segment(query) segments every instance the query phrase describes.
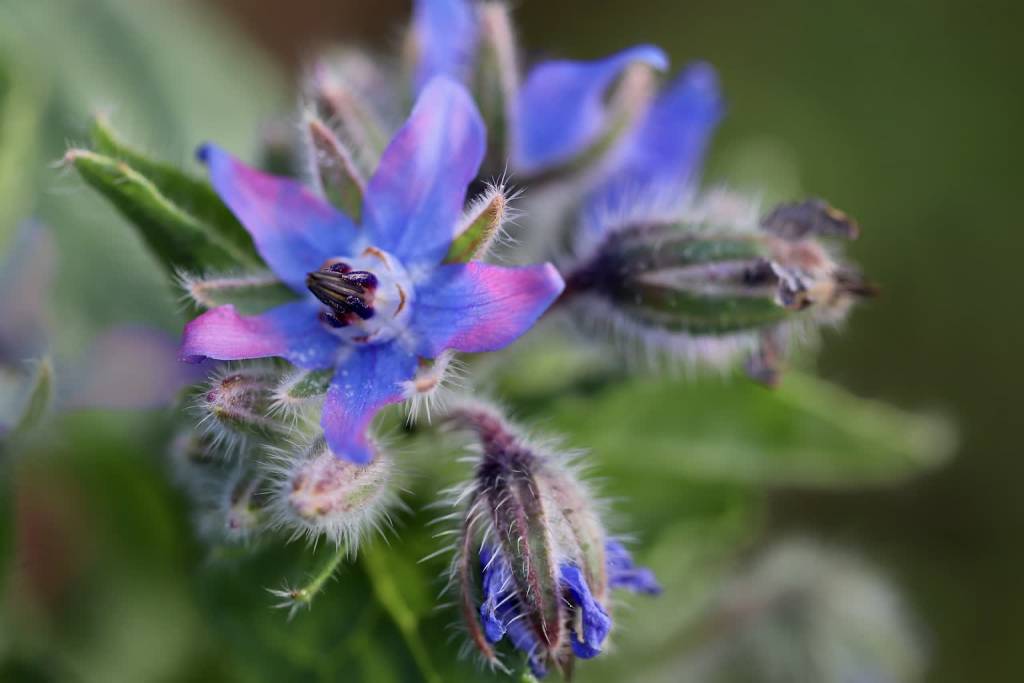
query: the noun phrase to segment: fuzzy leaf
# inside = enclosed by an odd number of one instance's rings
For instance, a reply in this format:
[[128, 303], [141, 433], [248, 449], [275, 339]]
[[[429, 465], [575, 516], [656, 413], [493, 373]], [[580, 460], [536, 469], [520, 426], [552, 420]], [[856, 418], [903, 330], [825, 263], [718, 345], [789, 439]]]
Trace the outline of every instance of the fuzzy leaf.
[[833, 384], [794, 372], [785, 376], [775, 391], [738, 379], [728, 382], [716, 377], [686, 382], [675, 379], [635, 379], [609, 384], [588, 393], [572, 395], [537, 407], [553, 429], [567, 434], [573, 444], [592, 449], [608, 472], [658, 472], [661, 476], [712, 481], [798, 486], [845, 487], [902, 480], [943, 463], [951, 454], [956, 441], [950, 424], [936, 417], [912, 413], [875, 401], [860, 398]]
[[285, 379], [275, 392], [275, 398], [278, 403], [289, 405], [298, 404], [313, 399], [322, 397], [326, 392], [334, 373], [333, 369], [305, 371]]
[[493, 188], [472, 204], [463, 222], [463, 228], [454, 239], [444, 260], [445, 263], [464, 263], [481, 258], [499, 235], [507, 212], [508, 199], [501, 188]]
[[255, 314], [280, 304], [295, 300], [295, 294], [270, 273], [204, 278], [183, 274], [180, 279], [181, 286], [190, 300], [198, 306], [207, 309], [226, 304], [233, 304], [242, 314]]
[[314, 116], [310, 116], [306, 121], [305, 132], [313, 171], [312, 175], [325, 197], [333, 204], [356, 222], [360, 221], [366, 182], [356, 165], [352, 154], [326, 124]]
[[85, 181], [110, 200], [120, 212], [136, 226], [150, 248], [168, 270], [203, 271], [212, 268], [232, 268], [261, 265], [257, 259], [226, 239], [209, 225], [168, 198], [152, 181], [123, 161], [85, 150], [71, 149], [64, 158], [76, 168]]
[[90, 134], [95, 151], [126, 163], [134, 170], [146, 178], [169, 200], [202, 223], [210, 232], [219, 236], [226, 243], [255, 262], [260, 260], [249, 234], [218, 196], [207, 181], [192, 177], [173, 165], [151, 159], [122, 141], [105, 118], [98, 116], [93, 119]]

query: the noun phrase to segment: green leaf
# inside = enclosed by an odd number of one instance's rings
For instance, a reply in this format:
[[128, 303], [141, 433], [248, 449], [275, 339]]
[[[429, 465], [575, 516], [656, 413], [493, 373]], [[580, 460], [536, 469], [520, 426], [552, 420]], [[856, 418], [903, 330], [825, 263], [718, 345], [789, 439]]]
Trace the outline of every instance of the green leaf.
[[269, 273], [251, 274], [217, 277], [198, 277], [183, 273], [179, 275], [180, 285], [188, 297], [196, 306], [207, 309], [226, 304], [233, 304], [242, 314], [253, 314], [262, 312], [270, 308], [296, 299], [294, 292]]
[[259, 261], [259, 257], [249, 234], [221, 200], [207, 181], [191, 177], [175, 166], [150, 158], [123, 142], [105, 117], [98, 116], [93, 119], [90, 134], [95, 151], [128, 164], [132, 169], [148, 179], [169, 200], [204, 224], [210, 231], [253, 261]]
[[232, 268], [261, 265], [255, 258], [227, 240], [210, 226], [169, 199], [154, 183], [125, 162], [86, 150], [72, 149], [67, 152], [66, 160], [76, 168], [84, 180], [106, 197], [136, 226], [151, 249], [168, 270], [203, 271], [212, 268]]
[[897, 481], [941, 464], [950, 456], [956, 441], [949, 423], [936, 417], [912, 413], [875, 401], [860, 398], [835, 385], [798, 373], [789, 373], [775, 391], [748, 382], [708, 378], [693, 380], [638, 378], [604, 386], [586, 395], [575, 394], [544, 406], [543, 414], [550, 429], [567, 435], [572, 445], [591, 448], [600, 460], [603, 471], [613, 474], [621, 470], [670, 477], [759, 484], [840, 487]]

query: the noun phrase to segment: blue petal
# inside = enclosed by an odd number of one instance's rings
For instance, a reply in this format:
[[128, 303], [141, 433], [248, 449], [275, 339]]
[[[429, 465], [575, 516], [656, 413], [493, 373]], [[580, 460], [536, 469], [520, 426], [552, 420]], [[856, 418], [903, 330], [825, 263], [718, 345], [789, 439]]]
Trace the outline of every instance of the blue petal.
[[414, 78], [414, 89], [418, 94], [434, 76], [448, 76], [461, 82], [468, 81], [478, 36], [478, 26], [474, 10], [468, 0], [416, 0], [414, 5], [413, 24], [412, 28], [418, 60]]
[[609, 588], [624, 588], [634, 592], [654, 595], [659, 594], [662, 590], [653, 573], [650, 569], [636, 566], [631, 555], [621, 543], [613, 540], [608, 540], [605, 547], [606, 565]]
[[573, 651], [578, 657], [586, 659], [594, 657], [601, 652], [601, 648], [611, 628], [611, 618], [601, 604], [595, 600], [580, 569], [574, 565], [567, 564], [560, 567], [561, 582], [569, 600], [581, 615], [581, 634], [572, 625], [571, 642]]
[[377, 170], [367, 187], [364, 205], [365, 227], [373, 244], [396, 255], [406, 265], [437, 264], [448, 250], [464, 205], [467, 188], [478, 172], [485, 151], [486, 135], [481, 116], [464, 86], [441, 76], [432, 80], [420, 96], [408, 120], [385, 150]]
[[305, 279], [307, 272], [318, 269], [328, 258], [349, 254], [358, 232], [351, 220], [295, 181], [266, 174], [247, 166], [216, 146], [207, 144], [199, 149], [198, 156], [208, 166], [211, 182], [216, 192], [249, 232], [261, 256], [279, 278], [298, 292], [306, 293]]
[[667, 68], [668, 59], [659, 48], [652, 46], [637, 46], [602, 60], [592, 61], [553, 61], [540, 64], [529, 75], [521, 90], [517, 108], [517, 129], [515, 137], [514, 162], [520, 170], [530, 173], [570, 161], [598, 139], [607, 126], [607, 116], [604, 100], [606, 90], [631, 63], [642, 62], [660, 70]]
[[329, 447], [336, 456], [361, 464], [370, 462], [374, 455], [368, 439], [368, 430], [374, 417], [380, 409], [403, 398], [401, 383], [414, 377], [417, 361], [416, 357], [393, 343], [357, 347], [338, 367], [327, 392], [322, 413], [321, 424]]
[[657, 99], [620, 149], [619, 155], [613, 162], [607, 179], [595, 196], [604, 195], [602, 201], [614, 203], [616, 199], [607, 197], [608, 193], [622, 192], [635, 194], [645, 189], [654, 188], [675, 195], [696, 181], [711, 134], [723, 115], [724, 105], [719, 90], [717, 77], [712, 67], [705, 63], [696, 63], [687, 67]]
[[441, 266], [424, 282], [417, 286], [417, 295], [411, 328], [418, 337], [418, 353], [431, 358], [450, 348], [465, 352], [480, 352], [497, 350], [512, 342], [530, 328], [564, 289], [564, 281], [551, 264], [516, 267], [503, 267], [477, 262]]
[[480, 614], [486, 637], [492, 643], [498, 643], [506, 634], [515, 648], [527, 654], [530, 667], [534, 675], [539, 678], [545, 677], [547, 671], [539, 644], [527, 621], [521, 617], [518, 599], [512, 596], [515, 589], [511, 570], [506, 559], [500, 555], [494, 556], [498, 551], [492, 546], [485, 544], [480, 549], [480, 561], [482, 569], [482, 590], [484, 599], [480, 607]]
[[333, 366], [338, 353], [339, 339], [327, 331], [319, 319], [320, 307], [311, 301], [301, 301], [281, 305], [258, 315], [246, 316], [238, 314], [233, 305], [223, 305], [205, 312], [186, 325], [178, 359], [188, 362], [199, 362], [206, 358], [222, 360], [237, 360], [270, 357], [281, 357], [304, 369], [321, 369]]

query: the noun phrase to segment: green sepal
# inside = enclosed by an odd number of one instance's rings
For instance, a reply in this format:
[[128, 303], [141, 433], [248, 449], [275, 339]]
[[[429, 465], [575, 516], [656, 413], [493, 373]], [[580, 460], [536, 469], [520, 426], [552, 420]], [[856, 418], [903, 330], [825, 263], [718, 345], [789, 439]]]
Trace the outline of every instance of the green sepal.
[[246, 274], [230, 276], [198, 277], [182, 272], [179, 276], [179, 283], [189, 300], [199, 307], [208, 309], [227, 304], [233, 305], [241, 314], [257, 314], [275, 306], [297, 300], [295, 293], [270, 273]]
[[334, 373], [334, 369], [301, 371], [284, 379], [275, 392], [275, 399], [278, 403], [291, 404], [297, 404], [322, 397], [327, 391]]
[[327, 200], [340, 209], [357, 223], [361, 220], [361, 214], [366, 182], [354, 161], [354, 156], [343, 143], [323, 121], [312, 114], [307, 117], [304, 132], [317, 182]]
[[164, 197], [202, 224], [212, 234], [237, 253], [237, 257], [247, 263], [261, 263], [260, 258], [249, 234], [226, 205], [221, 200], [207, 181], [192, 177], [173, 165], [152, 159], [122, 141], [106, 119], [100, 115], [93, 119], [90, 133], [91, 141], [96, 152], [124, 162], [133, 170], [148, 179]]
[[86, 182], [106, 197], [139, 231], [150, 248], [168, 271], [189, 271], [200, 272], [213, 268], [227, 269], [262, 265], [258, 259], [228, 240], [218, 231], [168, 198], [151, 180], [124, 161], [86, 150], [72, 149], [65, 156], [66, 161], [74, 166]]
[[481, 258], [500, 233], [507, 209], [508, 199], [501, 188], [495, 187], [472, 204], [464, 223], [464, 227], [454, 239], [445, 258], [443, 263], [464, 263]]

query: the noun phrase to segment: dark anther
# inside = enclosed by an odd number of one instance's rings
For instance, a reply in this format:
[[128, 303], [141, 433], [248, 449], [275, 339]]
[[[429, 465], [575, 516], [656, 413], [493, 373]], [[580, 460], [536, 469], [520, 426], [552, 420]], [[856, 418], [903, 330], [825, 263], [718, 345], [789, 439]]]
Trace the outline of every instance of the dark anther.
[[334, 327], [342, 327], [348, 325], [353, 314], [364, 320], [373, 316], [373, 295], [378, 281], [372, 273], [352, 270], [345, 263], [336, 263], [319, 270], [307, 273], [306, 284], [311, 292], [331, 310], [323, 316], [324, 321]]

